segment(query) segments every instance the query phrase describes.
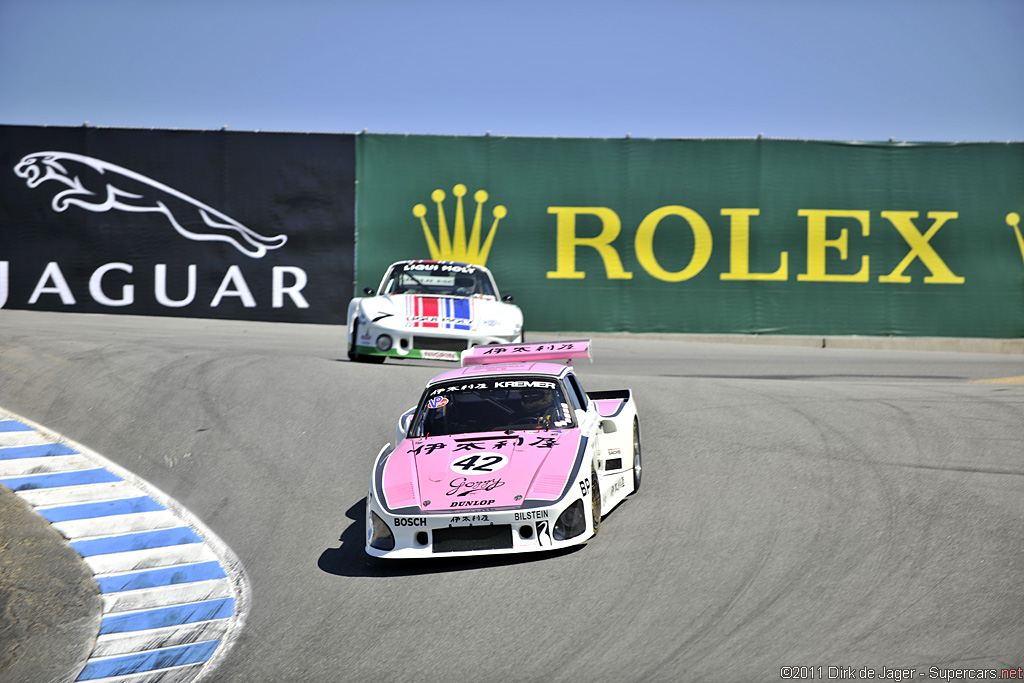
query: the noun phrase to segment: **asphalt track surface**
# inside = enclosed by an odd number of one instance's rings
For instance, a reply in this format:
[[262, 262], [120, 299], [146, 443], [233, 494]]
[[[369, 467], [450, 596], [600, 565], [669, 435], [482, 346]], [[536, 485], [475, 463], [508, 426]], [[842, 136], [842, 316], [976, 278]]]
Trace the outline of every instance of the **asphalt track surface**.
[[[230, 546], [245, 567], [251, 588], [244, 630], [207, 680], [241, 683], [256, 681], [780, 681], [783, 666], [828, 667], [916, 669], [918, 681], [935, 669], [1003, 669], [1024, 666], [1024, 355], [699, 343], [671, 338], [595, 336], [593, 362], [576, 363], [588, 391], [633, 387], [640, 412], [644, 461], [643, 488], [606, 518], [596, 539], [574, 551], [517, 558], [397, 563], [371, 559], [363, 551], [363, 504], [371, 462], [427, 379], [448, 366], [436, 363], [365, 365], [347, 362], [338, 327], [0, 311], [0, 405], [96, 450], [178, 500]], [[54, 648], [85, 658], [89, 643], [67, 643], [67, 630], [53, 629]]]

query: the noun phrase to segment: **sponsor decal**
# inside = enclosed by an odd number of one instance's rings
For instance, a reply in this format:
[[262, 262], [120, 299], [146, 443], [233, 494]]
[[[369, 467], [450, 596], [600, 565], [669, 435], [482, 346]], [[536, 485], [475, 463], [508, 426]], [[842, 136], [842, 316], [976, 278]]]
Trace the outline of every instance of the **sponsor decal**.
[[476, 522], [490, 522], [488, 514], [476, 514], [470, 515], [454, 516], [450, 518], [449, 527], [458, 524], [464, 524]]
[[546, 381], [539, 381], [518, 380], [514, 381], [497, 381], [493, 384], [495, 388], [537, 388], [554, 389], [558, 387], [554, 382]]
[[[483, 355], [492, 355], [507, 354], [511, 355], [520, 354], [530, 354], [542, 352], [570, 351], [587, 350], [587, 346], [570, 343], [562, 343], [558, 344], [538, 344], [525, 346], [513, 345], [504, 345], [488, 347], [480, 352]], [[507, 362], [517, 362], [511, 359]]]
[[439, 387], [432, 390], [430, 395], [435, 395], [447, 392], [458, 391], [465, 391], [480, 390], [490, 388], [490, 384], [483, 382], [476, 382], [478, 383], [448, 385], [443, 387]]
[[474, 266], [455, 263], [415, 261], [404, 266], [404, 270], [409, 271], [434, 272], [449, 272], [459, 274], [474, 274], [477, 270]]
[[494, 504], [496, 500], [490, 499], [492, 500], [480, 500], [476, 501], [472, 500], [460, 501], [454, 501], [450, 503], [450, 507], [468, 507], [485, 506]]
[[418, 518], [396, 517], [392, 519], [394, 527], [423, 527], [427, 526], [427, 522], [426, 518]]
[[410, 449], [407, 452], [411, 454], [417, 455], [422, 452], [427, 455], [431, 454], [436, 450], [446, 449], [446, 444], [442, 442], [433, 442], [431, 443], [425, 443]]
[[415, 286], [424, 286], [451, 287], [454, 282], [454, 277], [445, 275], [431, 275], [420, 273], [414, 277], [407, 273], [403, 272], [399, 279], [400, 285], [408, 287]]
[[536, 523], [538, 543], [542, 546], [548, 546], [552, 545], [552, 540], [549, 531], [547, 521], [541, 520]]
[[428, 408], [433, 409], [443, 407], [449, 403], [449, 399], [444, 396], [435, 396], [437, 397], [430, 398], [428, 402]]
[[415, 328], [449, 329], [469, 331], [473, 329], [473, 322], [474, 308], [472, 299], [423, 296], [410, 295], [406, 299], [406, 322], [408, 327]]
[[435, 350], [422, 350], [420, 353], [424, 359], [438, 360], [455, 361], [459, 360], [459, 354], [455, 352]]
[[506, 206], [496, 205], [492, 212], [494, 220], [489, 231], [481, 244], [484, 204], [488, 201], [489, 195], [485, 190], [477, 190], [473, 196], [476, 203], [476, 208], [471, 230], [467, 234], [463, 198], [467, 192], [466, 186], [460, 183], [454, 186], [452, 191], [457, 203], [453, 228], [455, 233], [450, 235], [443, 205], [446, 195], [442, 189], [435, 189], [430, 196], [437, 208], [438, 239], [434, 238], [427, 220], [427, 207], [423, 204], [416, 204], [413, 208], [413, 215], [419, 219], [432, 260], [452, 260], [485, 266], [498, 225], [499, 221], [507, 215]]
[[543, 519], [548, 519], [550, 515], [549, 510], [536, 510], [534, 511], [516, 512], [514, 516], [514, 521], [527, 521]]
[[469, 480], [466, 477], [454, 479], [449, 483], [450, 489], [445, 495], [452, 496], [463, 497], [469, 495], [478, 493], [482, 491], [490, 491], [505, 485], [505, 482], [499, 478], [480, 481], [476, 480]]
[[[456, 445], [454, 451], [478, 449], [485, 448], [476, 442], [484, 442], [495, 441], [490, 447], [497, 448], [504, 448], [510, 442], [516, 445], [522, 445], [524, 441], [521, 437], [494, 436], [490, 437], [455, 438]], [[406, 452], [413, 454], [418, 454], [422, 452], [429, 455], [436, 450], [441, 450], [447, 447], [444, 442], [428, 442], [410, 449]], [[471, 459], [476, 460], [483, 456], [497, 456], [504, 458], [500, 453], [483, 453], [468, 457], [460, 461], [467, 468], [477, 467], [477, 462], [471, 462]]]
[[620, 477], [611, 484], [606, 496], [602, 498], [602, 504], [604, 504], [608, 498], [612, 497], [626, 487], [625, 477]]
[[[557, 383], [549, 380], [510, 380], [488, 379], [474, 382], [448, 384], [432, 388], [429, 392], [431, 396], [454, 391], [474, 391], [492, 389], [525, 388], [557, 389]], [[503, 348], [501, 347], [488, 347], [492, 348]]]
[[520, 445], [524, 442], [522, 437], [501, 436], [475, 436], [473, 437], [468, 437], [456, 438], [455, 441], [459, 443], [466, 442], [474, 442], [481, 441], [483, 442], [494, 441], [493, 448], [503, 448], [507, 442], [515, 442], [516, 445]]

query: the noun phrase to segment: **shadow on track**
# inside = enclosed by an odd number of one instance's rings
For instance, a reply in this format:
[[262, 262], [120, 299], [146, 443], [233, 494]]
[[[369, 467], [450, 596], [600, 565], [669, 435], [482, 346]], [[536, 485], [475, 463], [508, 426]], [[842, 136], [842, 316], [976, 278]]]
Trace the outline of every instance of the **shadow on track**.
[[422, 575], [479, 569], [520, 564], [569, 555], [582, 549], [585, 545], [542, 552], [536, 552], [514, 555], [494, 555], [478, 557], [445, 557], [411, 560], [386, 560], [369, 556], [365, 551], [364, 531], [365, 519], [365, 497], [361, 499], [346, 511], [346, 516], [353, 521], [343, 532], [340, 538], [341, 546], [337, 548], [327, 548], [321, 553], [317, 563], [321, 571], [338, 576], [379, 578]]

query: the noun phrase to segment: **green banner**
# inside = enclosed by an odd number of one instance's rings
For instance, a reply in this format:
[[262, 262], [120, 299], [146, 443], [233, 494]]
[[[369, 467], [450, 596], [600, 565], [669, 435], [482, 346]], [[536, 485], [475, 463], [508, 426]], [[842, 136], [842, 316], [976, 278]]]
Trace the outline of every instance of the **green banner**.
[[388, 263], [411, 257], [473, 262], [491, 268], [503, 294], [512, 294], [524, 311], [527, 330], [777, 334], [888, 335], [1014, 338], [1024, 336], [1024, 143], [919, 144], [760, 140], [563, 139], [381, 135], [365, 134], [357, 138], [357, 288], [375, 287]]

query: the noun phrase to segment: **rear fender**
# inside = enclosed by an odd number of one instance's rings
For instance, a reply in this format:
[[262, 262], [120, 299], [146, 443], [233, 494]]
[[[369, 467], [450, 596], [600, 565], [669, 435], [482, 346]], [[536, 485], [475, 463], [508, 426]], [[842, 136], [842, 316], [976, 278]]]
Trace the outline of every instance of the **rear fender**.
[[[587, 393], [599, 417], [599, 427], [598, 438], [599, 442], [598, 471], [601, 476], [602, 492], [607, 484], [611, 486], [618, 483], [614, 474], [627, 471], [632, 469], [633, 439], [633, 427], [638, 412], [630, 389], [613, 391]], [[627, 482], [632, 489], [632, 478]]]

